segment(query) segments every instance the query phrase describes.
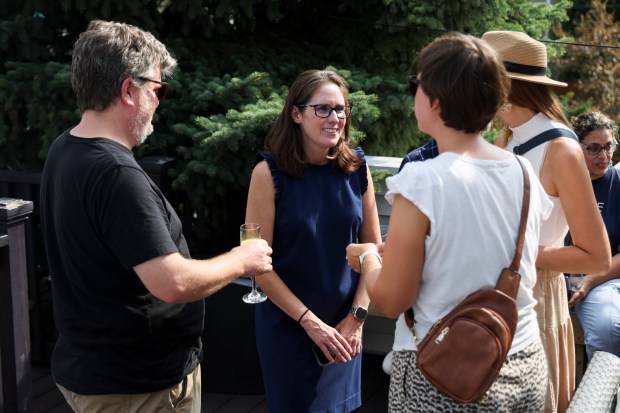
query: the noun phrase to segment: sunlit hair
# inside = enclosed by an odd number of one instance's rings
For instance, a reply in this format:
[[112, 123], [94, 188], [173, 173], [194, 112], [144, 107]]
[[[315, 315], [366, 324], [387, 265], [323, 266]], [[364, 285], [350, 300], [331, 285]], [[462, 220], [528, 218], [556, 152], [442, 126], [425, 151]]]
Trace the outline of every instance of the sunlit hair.
[[421, 87], [432, 103], [438, 99], [441, 109], [440, 116], [445, 125], [456, 130], [473, 133], [485, 130], [507, 97], [510, 83], [503, 64], [496, 52], [484, 41], [475, 37], [458, 33], [452, 33], [436, 39], [421, 51], [417, 61], [419, 79]]
[[600, 112], [588, 112], [577, 116], [573, 116], [571, 119], [572, 126], [580, 141], [584, 140], [590, 132], [601, 130], [610, 130], [612, 135], [613, 140], [618, 141], [618, 126], [607, 116]]
[[[524, 81], [522, 80], [512, 79], [508, 101], [514, 105], [531, 109], [535, 112], [544, 114], [551, 119], [562, 123], [568, 126], [570, 123], [564, 114], [557, 96], [549, 86], [542, 84]], [[504, 124], [501, 129], [507, 139], [504, 141], [508, 142], [512, 134], [508, 126]]]
[[78, 105], [81, 113], [87, 110], [103, 111], [109, 107], [119, 95], [122, 82], [127, 78], [150, 77], [156, 66], [160, 68], [162, 77], [171, 74], [177, 65], [176, 60], [169, 54], [164, 45], [160, 42], [150, 33], [128, 24], [96, 20], [90, 22], [86, 31], [81, 33], [73, 48], [72, 65], [72, 76], [71, 83], [77, 98]]
[[[267, 135], [265, 142], [265, 150], [271, 153], [282, 170], [295, 177], [302, 177], [304, 166], [306, 162], [306, 155], [304, 151], [302, 131], [300, 125], [294, 122], [292, 117], [293, 109], [296, 105], [308, 104], [317, 90], [326, 83], [332, 83], [338, 86], [342, 92], [346, 105], [350, 105], [348, 87], [347, 82], [339, 75], [333, 71], [321, 70], [308, 70], [299, 75], [290, 87], [282, 112]], [[331, 148], [327, 157], [333, 164], [347, 173], [352, 173], [360, 166], [361, 160], [350, 150], [350, 131], [351, 115], [346, 120], [341, 137], [335, 147]], [[315, 109], [306, 107], [296, 109], [302, 112]]]

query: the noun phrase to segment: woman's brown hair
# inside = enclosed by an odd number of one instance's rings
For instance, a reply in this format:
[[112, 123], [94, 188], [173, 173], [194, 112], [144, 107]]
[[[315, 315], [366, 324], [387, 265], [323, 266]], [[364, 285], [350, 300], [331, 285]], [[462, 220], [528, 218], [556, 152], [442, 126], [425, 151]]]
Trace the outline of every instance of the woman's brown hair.
[[[294, 106], [307, 104], [318, 89], [326, 83], [334, 83], [340, 88], [345, 100], [345, 105], [351, 105], [349, 99], [348, 84], [342, 77], [333, 71], [321, 70], [308, 70], [299, 75], [290, 88], [282, 111], [276, 122], [268, 133], [265, 142], [265, 150], [273, 155], [279, 167], [285, 172], [295, 177], [302, 178], [306, 157], [304, 152], [302, 131], [299, 125], [293, 121], [292, 116]], [[327, 157], [333, 165], [338, 167], [348, 174], [357, 170], [361, 163], [361, 159], [352, 152], [350, 146], [350, 131], [351, 115], [346, 120], [342, 134], [335, 147], [331, 148]], [[302, 112], [309, 108], [297, 108]]]
[[[520, 80], [512, 79], [510, 93], [508, 99], [509, 102], [521, 107], [525, 107], [542, 114], [553, 120], [560, 122], [568, 126], [570, 124], [563, 112], [558, 98], [551, 88], [547, 85]], [[508, 143], [512, 134], [509, 128], [503, 124], [502, 132], [506, 138], [504, 142]]]
[[422, 50], [417, 60], [420, 85], [431, 102], [439, 100], [441, 108], [440, 117], [448, 127], [468, 133], [475, 133], [485, 129], [507, 97], [509, 88], [509, 81], [504, 66], [496, 52], [485, 42], [475, 37], [458, 33], [452, 33], [436, 39]]

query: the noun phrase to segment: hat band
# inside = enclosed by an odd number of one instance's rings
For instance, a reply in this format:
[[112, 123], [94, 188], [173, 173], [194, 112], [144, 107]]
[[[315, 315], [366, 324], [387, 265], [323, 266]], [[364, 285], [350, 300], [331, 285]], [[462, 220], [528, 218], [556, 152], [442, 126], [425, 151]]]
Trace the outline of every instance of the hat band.
[[521, 74], [528, 75], [533, 75], [546, 76], [546, 67], [533, 66], [520, 64], [509, 62], [504, 61], [504, 66], [508, 72]]

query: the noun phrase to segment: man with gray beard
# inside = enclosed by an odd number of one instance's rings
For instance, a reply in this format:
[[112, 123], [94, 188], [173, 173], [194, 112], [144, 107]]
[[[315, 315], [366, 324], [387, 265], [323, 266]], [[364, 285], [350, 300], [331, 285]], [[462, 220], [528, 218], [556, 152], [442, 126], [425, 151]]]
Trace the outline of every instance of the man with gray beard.
[[272, 270], [271, 249], [263, 239], [250, 243], [208, 260], [191, 260], [178, 216], [158, 188], [135, 161], [131, 150], [153, 132], [152, 117], [168, 88], [162, 77], [170, 75], [176, 66], [176, 61], [153, 35], [130, 25], [112, 22], [92, 21], [73, 46], [72, 83], [81, 113], [80, 123], [62, 133], [50, 147], [41, 182], [41, 219], [52, 284], [54, 315], [59, 334], [52, 358], [52, 376], [74, 412], [200, 412], [200, 362], [202, 358], [201, 336], [204, 316], [204, 298], [241, 276], [256, 276]]

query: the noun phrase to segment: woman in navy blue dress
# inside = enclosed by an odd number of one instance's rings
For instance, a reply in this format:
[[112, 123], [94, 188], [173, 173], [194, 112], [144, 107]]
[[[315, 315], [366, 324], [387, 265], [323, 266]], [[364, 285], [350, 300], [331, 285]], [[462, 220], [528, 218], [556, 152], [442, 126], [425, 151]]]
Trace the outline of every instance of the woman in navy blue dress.
[[[256, 306], [256, 328], [257, 344], [270, 412], [349, 412], [361, 406], [361, 334], [369, 299], [358, 274], [350, 269], [345, 258], [347, 244], [354, 242], [380, 242], [380, 231], [372, 181], [361, 148], [350, 148], [351, 108], [346, 81], [334, 72], [311, 70], [301, 74], [291, 86], [282, 112], [267, 136], [264, 151], [259, 152], [249, 188], [246, 222], [258, 222], [261, 227], [261, 235], [273, 248], [273, 271], [257, 279], [261, 289], [267, 293], [269, 300]], [[312, 350], [315, 344], [331, 364], [320, 367]]]

